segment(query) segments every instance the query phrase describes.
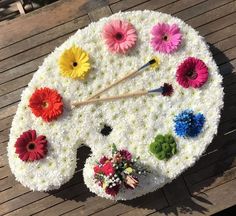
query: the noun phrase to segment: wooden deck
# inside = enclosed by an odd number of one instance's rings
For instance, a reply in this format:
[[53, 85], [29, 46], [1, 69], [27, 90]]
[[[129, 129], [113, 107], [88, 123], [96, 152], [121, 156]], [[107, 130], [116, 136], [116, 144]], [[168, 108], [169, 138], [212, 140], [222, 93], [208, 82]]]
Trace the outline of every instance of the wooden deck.
[[[86, 0], [62, 0], [10, 21], [4, 21], [0, 23], [0, 160], [0, 215], [18, 216], [37, 215], [49, 216], [58, 215], [92, 215], [96, 216], [117, 215], [177, 215], [209, 215], [234, 205], [236, 201], [236, 89], [236, 1], [229, 0], [107, 0], [90, 1]], [[224, 78], [225, 104], [217, 136], [199, 161], [172, 183], [155, 192], [128, 202], [115, 202], [100, 198], [89, 192], [83, 182], [81, 169], [83, 168], [82, 163], [90, 151], [83, 146], [78, 152], [78, 157], [82, 158], [78, 164], [77, 172], [73, 179], [58, 190], [48, 193], [32, 192], [16, 181], [9, 168], [6, 151], [10, 127], [22, 92], [45, 57], [79, 28], [82, 28], [104, 16], [108, 16], [119, 11], [134, 10], [149, 9], [169, 13], [180, 18], [199, 31], [201, 35], [205, 37]]]

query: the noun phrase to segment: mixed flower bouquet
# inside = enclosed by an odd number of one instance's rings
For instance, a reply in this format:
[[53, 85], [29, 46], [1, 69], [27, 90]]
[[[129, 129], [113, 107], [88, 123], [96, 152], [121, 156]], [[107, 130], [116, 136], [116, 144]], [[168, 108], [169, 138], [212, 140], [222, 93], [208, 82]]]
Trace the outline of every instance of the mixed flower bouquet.
[[123, 149], [118, 151], [115, 145], [113, 143], [112, 150], [112, 157], [108, 158], [109, 157], [104, 156], [100, 159], [94, 167], [94, 177], [97, 184], [104, 189], [106, 193], [112, 196], [116, 196], [122, 187], [128, 189], [134, 189], [138, 186], [139, 182], [138, 177], [147, 173], [147, 170], [142, 167], [138, 161], [138, 158], [133, 158], [131, 153], [128, 151]]

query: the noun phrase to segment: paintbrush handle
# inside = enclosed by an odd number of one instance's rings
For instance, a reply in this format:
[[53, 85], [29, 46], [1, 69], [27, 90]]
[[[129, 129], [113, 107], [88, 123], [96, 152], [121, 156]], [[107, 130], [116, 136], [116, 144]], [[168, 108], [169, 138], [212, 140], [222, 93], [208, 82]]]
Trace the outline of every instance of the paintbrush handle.
[[142, 90], [144, 91], [141, 91], [130, 93], [125, 94], [116, 96], [105, 97], [105, 98], [94, 99], [78, 102], [72, 102], [72, 108], [77, 107], [84, 105], [93, 103], [100, 102], [115, 100], [131, 97], [143, 96], [144, 95], [148, 94], [148, 91]]
[[98, 91], [93, 95], [87, 98], [87, 100], [91, 100], [91, 99], [95, 98], [104, 92], [116, 85], [129, 78], [138, 74], [138, 70], [131, 72], [112, 83], [105, 87], [105, 88]]

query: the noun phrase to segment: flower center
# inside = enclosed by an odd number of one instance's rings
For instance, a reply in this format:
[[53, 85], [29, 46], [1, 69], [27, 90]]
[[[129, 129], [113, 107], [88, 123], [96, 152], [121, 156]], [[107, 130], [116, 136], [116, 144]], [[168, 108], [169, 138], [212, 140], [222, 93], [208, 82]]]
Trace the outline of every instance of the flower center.
[[192, 70], [189, 70], [186, 74], [188, 78], [193, 80], [197, 78], [197, 74], [198, 75], [194, 69], [190, 69]]
[[30, 152], [31, 151], [35, 149], [35, 143], [31, 142], [32, 143], [28, 143], [27, 148]]
[[115, 36], [116, 39], [118, 40], [122, 40], [123, 38], [123, 34], [119, 32], [117, 32]]
[[74, 62], [72, 63], [73, 67], [75, 67], [79, 64], [76, 62]]
[[48, 108], [49, 104], [47, 101], [44, 101], [42, 104], [42, 107], [45, 108], [43, 109]]
[[165, 41], [169, 40], [168, 39], [168, 36], [166, 35], [165, 35], [161, 38]]

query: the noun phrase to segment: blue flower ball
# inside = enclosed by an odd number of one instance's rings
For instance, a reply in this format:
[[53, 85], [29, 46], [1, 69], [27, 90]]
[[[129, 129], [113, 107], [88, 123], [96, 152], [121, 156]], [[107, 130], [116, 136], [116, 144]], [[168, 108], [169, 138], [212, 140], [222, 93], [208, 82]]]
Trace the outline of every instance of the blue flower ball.
[[203, 114], [200, 113], [196, 114], [191, 110], [187, 109], [188, 110], [185, 110], [179, 114], [175, 116], [174, 123], [175, 123], [174, 128], [175, 126], [175, 132], [178, 136], [183, 137], [195, 137], [201, 132], [205, 122], [205, 118]]

